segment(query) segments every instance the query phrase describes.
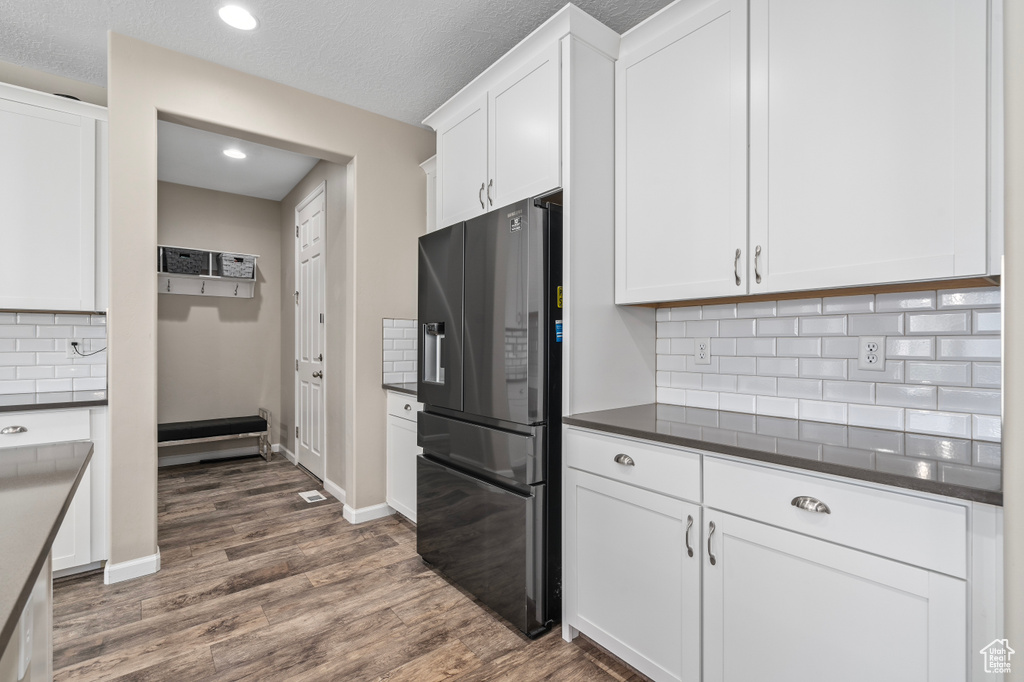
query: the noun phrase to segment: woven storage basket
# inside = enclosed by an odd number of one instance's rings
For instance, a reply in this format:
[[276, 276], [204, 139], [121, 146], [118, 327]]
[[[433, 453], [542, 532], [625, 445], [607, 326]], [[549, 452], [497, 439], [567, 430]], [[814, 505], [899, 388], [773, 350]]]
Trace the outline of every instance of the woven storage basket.
[[252, 279], [254, 272], [254, 257], [242, 254], [222, 253], [218, 255], [220, 275], [226, 277], [245, 279]]
[[202, 274], [204, 268], [206, 257], [202, 251], [169, 247], [164, 247], [164, 265], [165, 271], [169, 273], [182, 274], [198, 275]]

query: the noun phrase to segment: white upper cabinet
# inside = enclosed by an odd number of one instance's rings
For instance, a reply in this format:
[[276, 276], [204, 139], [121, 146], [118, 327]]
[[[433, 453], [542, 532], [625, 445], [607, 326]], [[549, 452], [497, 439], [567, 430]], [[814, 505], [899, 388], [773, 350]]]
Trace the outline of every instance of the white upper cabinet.
[[987, 150], [1001, 146], [1000, 88], [988, 86], [991, 75], [1001, 73], [1001, 55], [987, 36], [1001, 32], [998, 16], [990, 22], [988, 3], [977, 0], [748, 0], [734, 0], [680, 0], [623, 36], [617, 75], [617, 117], [616, 302], [644, 303], [988, 275], [1002, 226], [996, 211], [990, 226], [988, 203], [1000, 203], [1000, 172]]
[[97, 197], [97, 166], [104, 151], [98, 144], [98, 128], [105, 123], [105, 109], [11, 86], [0, 85], [0, 205], [3, 209], [0, 233], [0, 308], [75, 311], [96, 309], [96, 261], [97, 213], [106, 211]]
[[763, 248], [758, 267], [762, 281], [758, 283], [751, 259], [752, 293], [983, 275], [987, 266], [987, 2], [965, 0], [752, 0], [750, 9], [751, 153], [750, 248]]
[[629, 303], [746, 294], [747, 192], [747, 94], [746, 89], [747, 27], [746, 0], [718, 0], [700, 11], [675, 21], [665, 15], [665, 31], [653, 35], [641, 30], [624, 36], [616, 71], [616, 253], [616, 302]]
[[487, 210], [507, 205], [516, 201], [560, 187], [560, 168], [559, 45], [553, 43], [539, 55], [488, 92], [488, 163]]
[[438, 167], [437, 184], [439, 211], [438, 225], [442, 227], [464, 220], [484, 212], [486, 208], [485, 195], [488, 169], [487, 156], [487, 98], [483, 96], [477, 98], [449, 122], [437, 129], [437, 159]]

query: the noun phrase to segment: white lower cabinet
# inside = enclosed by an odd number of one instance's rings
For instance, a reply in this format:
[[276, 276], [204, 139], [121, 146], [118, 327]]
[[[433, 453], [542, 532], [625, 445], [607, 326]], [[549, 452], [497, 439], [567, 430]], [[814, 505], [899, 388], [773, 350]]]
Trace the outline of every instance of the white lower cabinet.
[[570, 468], [566, 478], [566, 526], [574, 530], [566, 536], [565, 570], [575, 572], [575, 580], [568, 581], [565, 595], [567, 611], [573, 614], [572, 623], [599, 644], [646, 674], [657, 679], [698, 680], [700, 672], [700, 553], [696, 539], [700, 526], [700, 506]]
[[417, 402], [414, 397], [396, 392], [388, 392], [387, 443], [387, 483], [386, 498], [388, 505], [415, 523], [417, 518], [416, 511], [416, 458], [420, 451], [417, 442], [417, 414], [422, 408], [422, 404]]
[[806, 679], [944, 682], [968, 679], [968, 596], [972, 559], [970, 503], [899, 491], [569, 427], [564, 434], [564, 630], [567, 640], [581, 632], [654, 680], [703, 680], [707, 682], [787, 682]]
[[703, 578], [704, 610], [704, 681], [709, 682], [787, 681], [802, 679], [827, 679], [834, 682], [890, 681], [951, 682], [966, 679], [966, 581], [710, 509], [705, 512], [704, 534], [713, 526]]

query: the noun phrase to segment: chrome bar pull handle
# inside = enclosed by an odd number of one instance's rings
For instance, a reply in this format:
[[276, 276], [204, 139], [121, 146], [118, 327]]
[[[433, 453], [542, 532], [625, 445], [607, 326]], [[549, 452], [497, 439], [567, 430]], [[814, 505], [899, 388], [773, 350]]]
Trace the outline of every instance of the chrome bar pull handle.
[[619, 464], [626, 466], [635, 466], [635, 462], [630, 456], [623, 453], [619, 453], [614, 457], [614, 461]]
[[1, 430], [0, 429], [0, 434], [5, 435], [11, 435], [25, 433], [29, 430], [26, 427], [18, 425], [5, 427]]
[[755, 249], [755, 257], [754, 261], [755, 279], [756, 283], [760, 284], [762, 280], [760, 269], [759, 261], [762, 249], [760, 245], [757, 245]]
[[484, 201], [483, 194], [485, 190], [485, 183], [482, 183], [478, 192], [478, 199], [481, 205], [481, 208], [486, 208], [486, 205]]
[[716, 528], [715, 524], [712, 520], [709, 524], [709, 533], [707, 543], [708, 552], [710, 564], [713, 566], [717, 564], [717, 560], [712, 551], [712, 538]]
[[487, 186], [487, 197], [489, 205], [493, 206], [493, 200], [492, 196], [491, 191], [493, 187], [493, 179], [490, 179]]
[[739, 263], [741, 256], [741, 249], [737, 248], [735, 252], [734, 266], [734, 270], [735, 282], [736, 286], [741, 286], [741, 279], [739, 271]]
[[687, 524], [685, 534], [685, 544], [687, 551], [688, 557], [693, 557], [694, 553], [692, 548], [690, 544], [690, 530], [693, 524], [693, 519], [692, 515], [687, 515]]
[[830, 514], [831, 510], [825, 503], [813, 497], [807, 496], [797, 496], [791, 502], [792, 506], [808, 511], [818, 513]]

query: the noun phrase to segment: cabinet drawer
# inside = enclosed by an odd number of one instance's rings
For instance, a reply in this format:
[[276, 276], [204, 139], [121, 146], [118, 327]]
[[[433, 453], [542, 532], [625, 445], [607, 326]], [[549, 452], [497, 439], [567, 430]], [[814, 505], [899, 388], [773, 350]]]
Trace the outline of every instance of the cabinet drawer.
[[[699, 453], [664, 447], [648, 442], [627, 438], [606, 436], [570, 428], [565, 431], [565, 459], [568, 466], [632, 485], [680, 498], [700, 502], [701, 467]], [[628, 456], [634, 464], [627, 465], [617, 462], [615, 458], [621, 454]]]
[[90, 439], [90, 418], [88, 408], [56, 411], [43, 410], [39, 411], [0, 413], [0, 430], [10, 427], [24, 427], [24, 432], [0, 434], [0, 448], [24, 446], [29, 446], [37, 444]]
[[415, 422], [417, 412], [421, 411], [423, 407], [422, 403], [417, 402], [415, 397], [407, 394], [389, 391], [387, 397], [388, 414], [397, 417]]
[[[967, 512], [964, 506], [807, 475], [715, 458], [707, 456], [704, 462], [704, 493], [706, 506], [958, 577], [966, 578], [966, 552]], [[807, 495], [826, 504], [830, 513], [809, 511], [793, 506], [792, 500]]]

